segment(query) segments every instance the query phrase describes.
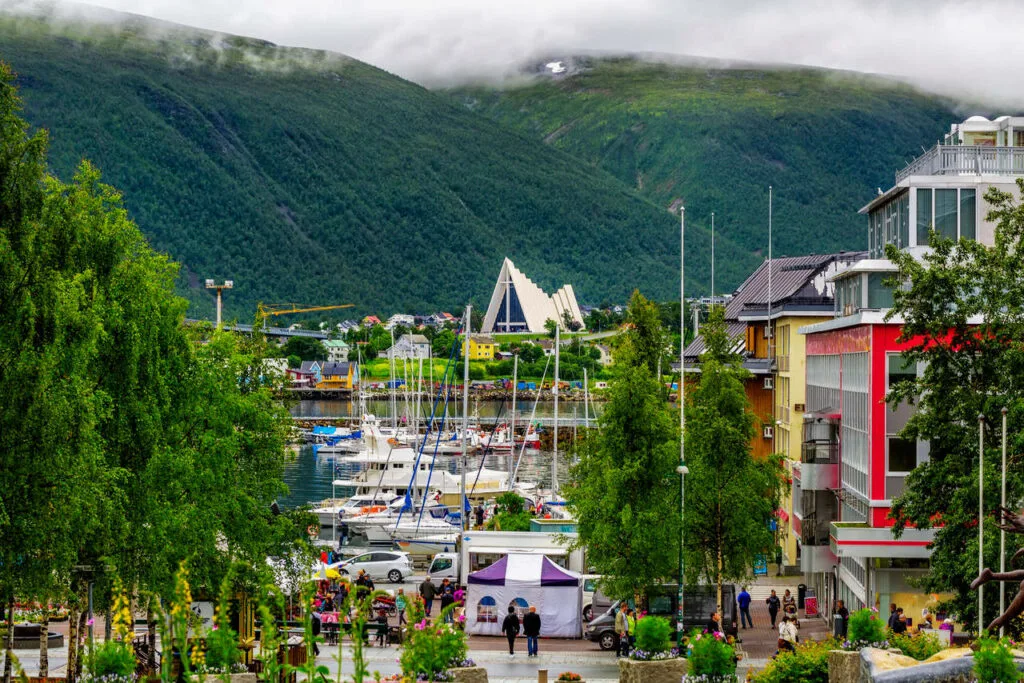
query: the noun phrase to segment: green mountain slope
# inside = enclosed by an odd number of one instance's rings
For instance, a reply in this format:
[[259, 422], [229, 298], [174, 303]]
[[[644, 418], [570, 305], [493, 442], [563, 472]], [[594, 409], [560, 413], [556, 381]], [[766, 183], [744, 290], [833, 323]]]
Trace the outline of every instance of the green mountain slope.
[[807, 69], [723, 68], [666, 64], [628, 58], [583, 58], [566, 61], [571, 70], [563, 77], [537, 76], [504, 90], [478, 86], [450, 91], [454, 98], [469, 109], [514, 127], [612, 174], [664, 208], [685, 199], [688, 223], [707, 223], [712, 210], [716, 215], [716, 231], [752, 251], [767, 250], [767, 186], [774, 186], [774, 235], [776, 255], [866, 248], [866, 223], [856, 213], [877, 191], [892, 184], [894, 171], [937, 139], [957, 117], [948, 102], [878, 78]]
[[[456, 105], [451, 100], [365, 64], [338, 55], [281, 48], [259, 41], [217, 35], [135, 20], [114, 27], [71, 25], [0, 16], [0, 58], [16, 70], [28, 120], [51, 131], [51, 162], [56, 173], [66, 178], [83, 157], [98, 165], [107, 181], [123, 191], [127, 208], [154, 245], [185, 265], [184, 288], [198, 315], [210, 315], [211, 297], [201, 286], [203, 278], [234, 279], [236, 288], [224, 297], [227, 315], [251, 319], [256, 302], [357, 303], [357, 312], [427, 311], [472, 302], [485, 307], [503, 258], [507, 256], [545, 289], [571, 282], [583, 302], [624, 301], [635, 286], [660, 299], [677, 293], [678, 220], [606, 172]], [[727, 241], [720, 246], [722, 280], [739, 281], [757, 259]], [[694, 283], [707, 282], [706, 233], [691, 231]]]

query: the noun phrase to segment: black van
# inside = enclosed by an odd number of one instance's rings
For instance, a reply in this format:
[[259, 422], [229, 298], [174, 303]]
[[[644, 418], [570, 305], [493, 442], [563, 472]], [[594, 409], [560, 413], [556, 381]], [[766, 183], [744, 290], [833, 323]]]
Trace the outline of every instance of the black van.
[[[715, 610], [717, 591], [716, 586], [699, 585], [687, 587], [685, 591], [683, 623], [686, 632], [696, 629], [703, 630], [711, 614]], [[618, 648], [618, 638], [614, 630], [615, 614], [619, 608], [620, 601], [614, 601], [609, 608], [584, 626], [584, 637], [599, 644], [602, 650], [613, 650]], [[678, 601], [677, 584], [662, 584], [652, 589], [640, 607], [650, 615], [668, 618], [675, 628]], [[723, 603], [722, 626], [727, 635], [738, 636], [738, 606], [736, 601], [737, 589], [734, 584], [724, 584], [723, 589]], [[628, 604], [635, 606], [631, 599]]]

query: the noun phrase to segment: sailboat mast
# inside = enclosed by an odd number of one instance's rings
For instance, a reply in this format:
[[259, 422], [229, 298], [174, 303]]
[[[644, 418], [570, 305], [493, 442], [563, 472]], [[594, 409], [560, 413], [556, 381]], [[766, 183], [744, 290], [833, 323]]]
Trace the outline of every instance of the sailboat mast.
[[511, 476], [512, 472], [512, 463], [515, 451], [515, 430], [516, 410], [517, 382], [518, 360], [518, 354], [514, 354], [514, 361], [512, 390], [512, 405], [511, 418], [509, 430], [510, 448], [510, 453], [508, 463], [508, 471]]
[[589, 430], [589, 391], [587, 369], [583, 368], [584, 380], [584, 401], [585, 423], [585, 428]]
[[390, 368], [390, 401], [392, 428], [397, 431], [397, 412], [396, 389], [394, 350], [394, 330], [392, 326], [390, 333], [391, 346], [389, 350]]
[[469, 364], [471, 325], [471, 305], [467, 304], [465, 315], [464, 365], [462, 439], [461, 476], [460, 522], [462, 531], [467, 529], [467, 513], [465, 509], [466, 493], [466, 479], [469, 417], [468, 408]]
[[553, 392], [554, 396], [554, 410], [553, 419], [554, 423], [553, 432], [552, 482], [551, 489], [551, 498], [554, 500], [558, 487], [557, 473], [558, 451], [558, 424], [559, 402], [559, 366], [560, 344], [560, 325], [556, 324], [555, 337], [555, 359], [554, 382]]

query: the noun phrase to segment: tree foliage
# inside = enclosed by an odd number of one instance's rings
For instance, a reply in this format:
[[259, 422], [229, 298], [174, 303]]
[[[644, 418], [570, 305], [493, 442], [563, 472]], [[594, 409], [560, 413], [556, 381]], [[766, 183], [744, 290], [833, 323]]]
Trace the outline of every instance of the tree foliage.
[[597, 433], [586, 438], [578, 449], [579, 461], [571, 468], [570, 483], [562, 492], [578, 520], [578, 545], [587, 547], [589, 561], [602, 576], [606, 592], [612, 595], [631, 595], [672, 576], [676, 572], [679, 541], [679, 482], [675, 469], [678, 463], [678, 428], [652, 368], [652, 340], [661, 338], [660, 323], [653, 304], [636, 292], [630, 303], [631, 329], [617, 350], [615, 373]]
[[[1007, 408], [1008, 427], [1007, 501], [1019, 501], [1024, 494], [1024, 469], [1020, 468], [1024, 439], [1024, 208], [1010, 195], [992, 188], [984, 195], [992, 210], [987, 218], [996, 223], [993, 247], [969, 239], [956, 243], [933, 232], [930, 238], [931, 251], [920, 261], [893, 249], [886, 254], [899, 268], [891, 316], [904, 320], [900, 340], [909, 344], [903, 356], [920, 369], [918, 379], [899, 383], [889, 391], [889, 405], [911, 402], [918, 408], [903, 431], [903, 437], [929, 442], [929, 458], [907, 476], [906, 487], [891, 509], [898, 533], [907, 526], [937, 528], [930, 571], [922, 581], [926, 592], [951, 593], [951, 608], [965, 623], [977, 624], [977, 595], [968, 587], [977, 574], [978, 540], [978, 415], [985, 415], [985, 510], [992, 511], [999, 502], [1001, 409]], [[985, 517], [985, 566], [998, 567], [998, 533], [991, 518]], [[997, 616], [997, 590], [986, 590], [986, 614]], [[1007, 561], [1023, 539], [1008, 534]]]
[[91, 567], [88, 579], [97, 581], [99, 604], [110, 587], [112, 568], [133, 590], [167, 592], [180, 562], [189, 558], [199, 584], [212, 587], [235, 558], [264, 568], [266, 557], [290, 547], [302, 534], [301, 521], [269, 512], [270, 501], [282, 493], [283, 446], [290, 420], [263, 377], [264, 339], [246, 339], [182, 324], [187, 303], [173, 292], [177, 266], [151, 249], [125, 210], [118, 192], [100, 182], [100, 172], [84, 161], [70, 184], [45, 174], [46, 137], [27, 135], [8, 70], [0, 69], [0, 306], [0, 472], [0, 593], [38, 600], [63, 590], [82, 591], [86, 577], [71, 568]]
[[755, 419], [742, 382], [749, 373], [741, 367], [739, 357], [732, 353], [722, 307], [715, 307], [703, 331], [706, 349], [701, 358], [700, 380], [695, 389], [687, 394], [686, 417], [686, 458], [689, 473], [686, 477], [686, 505], [685, 524], [687, 579], [693, 583], [699, 578], [719, 587], [719, 601], [723, 582], [749, 578], [757, 555], [770, 553], [774, 538], [769, 524], [778, 506], [784, 479], [779, 457], [760, 459], [752, 456], [750, 443], [755, 433]]

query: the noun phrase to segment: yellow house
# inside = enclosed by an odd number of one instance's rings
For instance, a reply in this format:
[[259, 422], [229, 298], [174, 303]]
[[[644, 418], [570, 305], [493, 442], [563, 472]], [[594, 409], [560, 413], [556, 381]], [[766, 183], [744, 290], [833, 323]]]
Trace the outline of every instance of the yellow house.
[[470, 360], [482, 360], [489, 361], [494, 359], [495, 355], [495, 343], [492, 338], [480, 335], [475, 335], [470, 337], [469, 344], [469, 356]]
[[359, 386], [359, 375], [358, 364], [354, 362], [328, 362], [323, 364], [321, 379], [315, 386], [319, 389], [353, 390]]

